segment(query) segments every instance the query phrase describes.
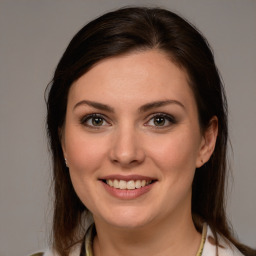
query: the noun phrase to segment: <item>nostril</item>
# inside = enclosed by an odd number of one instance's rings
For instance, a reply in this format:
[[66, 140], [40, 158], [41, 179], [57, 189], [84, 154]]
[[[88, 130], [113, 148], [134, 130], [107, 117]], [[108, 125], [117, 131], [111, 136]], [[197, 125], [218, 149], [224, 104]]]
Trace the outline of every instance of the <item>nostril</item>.
[[128, 149], [126, 152], [122, 151], [119, 151], [116, 149], [112, 151], [110, 155], [110, 161], [111, 159], [112, 163], [117, 164], [124, 166], [133, 166], [139, 164], [143, 162], [145, 158], [145, 154], [144, 154], [143, 150], [139, 149], [131, 150], [128, 152]]
[[144, 157], [144, 152], [141, 144], [138, 139], [134, 133], [134, 128], [129, 128], [129, 125], [124, 125], [120, 128], [121, 130], [117, 133], [115, 138], [113, 138], [112, 143], [110, 149], [109, 156], [112, 162], [116, 164], [124, 165], [124, 166], [137, 164], [143, 161]]
[[118, 160], [114, 159], [113, 161], [112, 159], [112, 163], [123, 167], [124, 168], [130, 168], [134, 166], [138, 165], [142, 162], [137, 160], [126, 161], [122, 159], [123, 160]]

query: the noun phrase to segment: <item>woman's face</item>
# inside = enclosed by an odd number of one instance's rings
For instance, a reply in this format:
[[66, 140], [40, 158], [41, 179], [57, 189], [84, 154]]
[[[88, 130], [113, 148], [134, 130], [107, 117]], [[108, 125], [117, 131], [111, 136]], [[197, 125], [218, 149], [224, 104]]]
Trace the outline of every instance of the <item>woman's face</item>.
[[162, 51], [152, 50], [103, 60], [72, 84], [69, 92], [65, 125], [63, 129], [62, 146], [68, 165], [73, 185], [77, 195], [94, 216], [95, 221], [120, 227], [130, 228], [139, 227], [164, 220], [176, 221], [180, 218], [186, 218], [191, 216], [191, 187], [196, 167], [200, 167], [210, 157], [206, 153], [207, 143], [200, 131], [196, 103], [192, 92], [188, 84], [188, 79], [186, 73], [169, 60]]

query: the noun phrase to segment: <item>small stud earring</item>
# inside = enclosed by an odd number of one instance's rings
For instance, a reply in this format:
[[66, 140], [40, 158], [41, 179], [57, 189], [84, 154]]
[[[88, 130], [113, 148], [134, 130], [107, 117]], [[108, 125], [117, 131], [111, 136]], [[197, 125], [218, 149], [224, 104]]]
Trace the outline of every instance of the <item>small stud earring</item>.
[[65, 158], [64, 158], [66, 166], [67, 167], [69, 167], [67, 163], [67, 159]]

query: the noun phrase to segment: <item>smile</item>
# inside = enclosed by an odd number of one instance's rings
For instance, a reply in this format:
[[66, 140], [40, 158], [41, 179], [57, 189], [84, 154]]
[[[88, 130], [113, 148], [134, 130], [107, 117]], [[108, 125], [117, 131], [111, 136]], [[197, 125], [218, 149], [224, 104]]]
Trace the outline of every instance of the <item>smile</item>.
[[110, 195], [119, 199], [126, 200], [130, 200], [135, 199], [143, 195], [148, 193], [154, 187], [158, 180], [154, 177], [145, 176], [139, 175], [119, 175], [115, 174], [117, 175], [110, 175], [103, 177], [102, 176], [99, 180], [105, 189]]
[[141, 188], [146, 186], [152, 183], [154, 181], [152, 180], [131, 180], [125, 181], [126, 180], [121, 180], [113, 179], [115, 180], [109, 179], [108, 179], [104, 181], [107, 184], [111, 187], [113, 187], [117, 189], [126, 190], [132, 190]]

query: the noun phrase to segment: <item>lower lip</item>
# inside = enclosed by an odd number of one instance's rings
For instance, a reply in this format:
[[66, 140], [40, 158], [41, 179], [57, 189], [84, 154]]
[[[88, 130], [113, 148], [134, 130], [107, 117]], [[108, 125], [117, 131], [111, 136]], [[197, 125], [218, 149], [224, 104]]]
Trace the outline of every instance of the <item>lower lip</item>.
[[102, 181], [102, 183], [104, 187], [107, 191], [109, 193], [113, 196], [120, 199], [127, 200], [135, 199], [145, 194], [151, 190], [155, 183], [155, 182], [148, 185], [144, 187], [139, 188], [131, 190], [125, 189], [118, 189], [110, 186]]

